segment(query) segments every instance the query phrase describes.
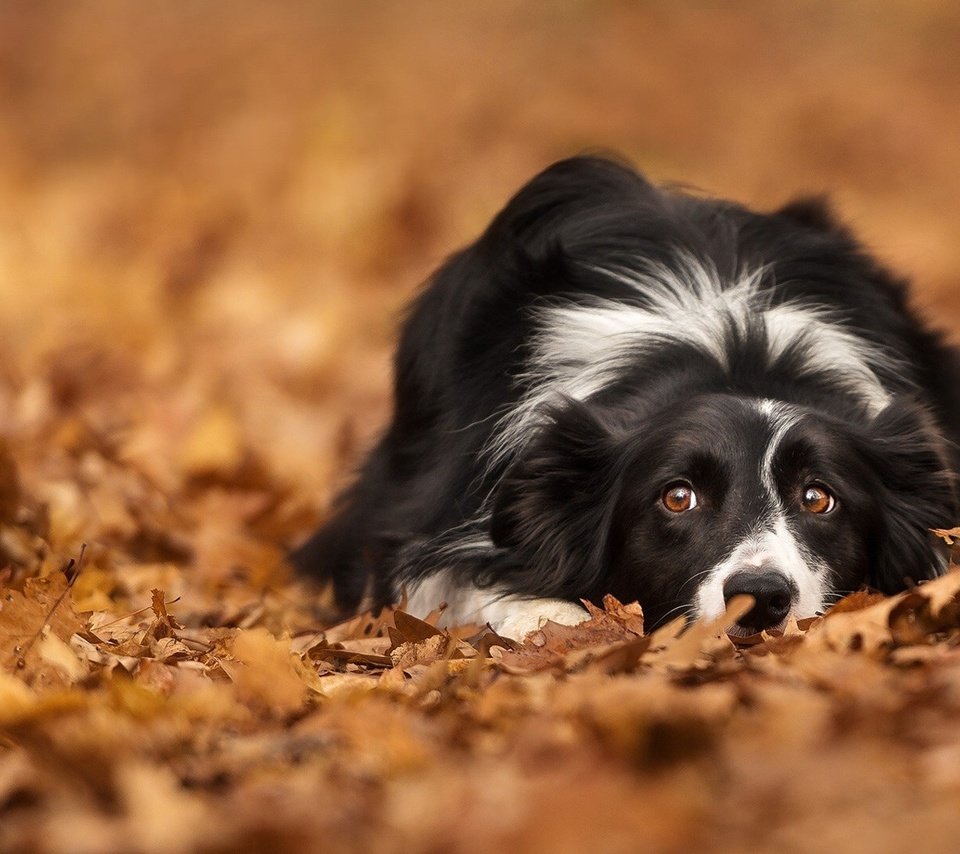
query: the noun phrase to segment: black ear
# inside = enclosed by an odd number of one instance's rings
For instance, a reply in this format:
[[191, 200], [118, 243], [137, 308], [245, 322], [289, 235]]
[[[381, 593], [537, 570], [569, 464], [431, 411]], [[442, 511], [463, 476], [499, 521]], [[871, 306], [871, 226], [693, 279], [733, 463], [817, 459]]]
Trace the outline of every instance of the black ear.
[[778, 210], [776, 215], [786, 219], [797, 225], [814, 230], [846, 237], [849, 237], [849, 231], [836, 217], [826, 196], [819, 195], [801, 197], [793, 200]]
[[945, 442], [934, 419], [925, 408], [909, 400], [897, 399], [882, 411], [871, 426], [871, 435], [864, 443], [862, 450], [870, 466], [879, 477], [878, 496], [882, 512], [882, 527], [874, 552], [870, 583], [882, 592], [893, 593], [902, 590], [910, 580], [915, 582], [933, 577], [943, 569], [946, 557], [944, 546], [930, 532], [930, 528], [951, 528], [958, 522], [955, 475], [951, 470]]
[[656, 194], [656, 190], [637, 172], [628, 165], [611, 157], [591, 156], [578, 156], [556, 162], [538, 174], [519, 190], [495, 218], [484, 236], [484, 240], [492, 242], [502, 253], [504, 245], [520, 245], [530, 257], [539, 258], [565, 242], [569, 232], [582, 228], [582, 223], [603, 209], [630, 210]]
[[605, 569], [610, 526], [619, 486], [615, 444], [610, 433], [583, 404], [570, 402], [507, 472], [497, 491], [491, 522], [491, 537], [498, 547], [509, 549], [526, 569], [535, 574], [544, 596], [577, 597], [585, 595], [601, 577]]

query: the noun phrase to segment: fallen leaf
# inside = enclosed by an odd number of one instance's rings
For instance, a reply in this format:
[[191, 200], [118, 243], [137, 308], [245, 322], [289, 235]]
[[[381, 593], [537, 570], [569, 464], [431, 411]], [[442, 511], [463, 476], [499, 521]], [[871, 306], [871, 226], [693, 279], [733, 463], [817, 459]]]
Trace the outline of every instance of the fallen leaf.
[[307, 686], [297, 674], [295, 655], [291, 653], [289, 641], [282, 638], [276, 638], [263, 628], [238, 631], [230, 647], [231, 659], [221, 659], [220, 665], [230, 677], [242, 698], [279, 714], [284, 714], [300, 709], [304, 701]]
[[39, 687], [46, 684], [60, 686], [64, 681], [62, 671], [44, 661], [37, 646], [45, 628], [55, 637], [65, 643], [77, 632], [83, 628], [83, 622], [73, 609], [67, 590], [67, 579], [59, 572], [43, 578], [28, 579], [23, 592], [8, 589], [0, 594], [0, 652], [4, 657], [2, 667], [9, 672], [19, 671], [25, 679]]

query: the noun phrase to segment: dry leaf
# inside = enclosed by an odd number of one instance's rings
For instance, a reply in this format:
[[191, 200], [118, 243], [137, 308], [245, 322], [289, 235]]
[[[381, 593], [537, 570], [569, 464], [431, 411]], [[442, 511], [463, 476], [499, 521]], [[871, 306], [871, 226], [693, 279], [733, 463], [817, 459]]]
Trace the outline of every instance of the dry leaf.
[[[558, 14], [545, 4], [473, 4], [453, 11], [416, 1], [371, 6], [359, 26], [354, 4], [124, 4], [107, 17], [96, 4], [0, 4], [0, 290], [0, 851], [606, 852], [772, 850], [955, 851], [960, 833], [960, 577], [954, 572], [890, 600], [860, 591], [826, 615], [732, 642], [717, 624], [674, 622], [647, 633], [640, 606], [606, 599], [584, 627], [546, 626], [521, 646], [482, 627], [438, 627], [445, 615], [408, 616], [403, 605], [341, 621], [328, 591], [293, 578], [284, 556], [322, 521], [388, 419], [395, 320], [420, 278], [479, 226], [533, 164], [550, 162], [569, 140], [624, 140], [659, 177], [697, 159], [697, 181], [718, 188], [743, 186], [771, 199], [800, 184], [853, 185], [866, 230], [921, 249], [916, 279], [939, 324], [954, 338], [957, 195], [946, 191], [960, 167], [956, 12], [950, 3], [876, 4], [868, 25], [839, 3], [786, 19], [777, 4], [716, 4], [692, 14], [676, 4], [579, 3]], [[65, 599], [61, 564], [89, 542], [84, 571]], [[902, 177], [878, 154], [910, 152]], [[932, 532], [957, 549], [960, 528]]]
[[949, 545], [954, 545], [960, 538], [960, 527], [957, 527], [949, 529], [931, 529], [931, 532], [945, 541]]
[[295, 711], [301, 707], [305, 697], [306, 685], [297, 672], [296, 657], [291, 653], [289, 640], [273, 637], [266, 629], [259, 628], [239, 631], [234, 638], [230, 650], [233, 660], [222, 660], [220, 664], [234, 683], [240, 696], [248, 701], [261, 704], [268, 709], [281, 714]]
[[37, 646], [45, 629], [61, 642], [68, 642], [74, 633], [83, 629], [83, 622], [73, 609], [67, 590], [67, 582], [62, 574], [56, 573], [46, 577], [28, 580], [23, 592], [9, 589], [0, 593], [0, 655], [5, 657], [0, 666], [9, 672], [20, 672], [23, 677], [40, 687], [44, 685], [60, 685], [63, 681], [63, 672], [44, 661]]

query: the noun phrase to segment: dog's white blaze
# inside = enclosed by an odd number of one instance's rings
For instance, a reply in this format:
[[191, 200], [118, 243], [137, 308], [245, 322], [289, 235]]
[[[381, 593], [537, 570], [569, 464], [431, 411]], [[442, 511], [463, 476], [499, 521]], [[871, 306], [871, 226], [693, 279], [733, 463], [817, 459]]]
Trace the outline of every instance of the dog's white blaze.
[[548, 620], [567, 625], [573, 625], [587, 619], [589, 615], [582, 607], [563, 600], [548, 598], [531, 599], [459, 582], [447, 571], [440, 570], [415, 583], [408, 593], [406, 609], [412, 615], [423, 618], [445, 602], [446, 606], [441, 616], [441, 626], [448, 626], [489, 623], [497, 632], [505, 636], [520, 639], [539, 628]]
[[799, 414], [793, 406], [782, 402], [764, 399], [756, 402], [755, 407], [762, 414], [768, 418], [772, 432], [760, 464], [760, 480], [771, 502], [775, 506], [779, 503], [779, 499], [773, 474], [773, 458], [784, 436], [799, 420]]
[[639, 305], [599, 298], [588, 304], [551, 305], [540, 309], [529, 368], [518, 380], [530, 389], [511, 412], [504, 417], [487, 452], [491, 467], [505, 461], [523, 447], [542, 422], [544, 408], [565, 398], [587, 400], [615, 380], [626, 366], [669, 343], [685, 343], [701, 349], [725, 369], [729, 368], [729, 334], [764, 327], [768, 342], [768, 363], [772, 366], [789, 351], [801, 358], [801, 371], [812, 374], [824, 374], [843, 385], [875, 415], [891, 400], [877, 372], [896, 373], [898, 363], [880, 347], [858, 337], [827, 309], [806, 303], [771, 304], [771, 291], [760, 287], [766, 270], [760, 269], [741, 277], [739, 281], [725, 284], [718, 271], [693, 257], [680, 254], [675, 269], [645, 262], [636, 270], [596, 269], [637, 291], [647, 304]]
[[697, 616], [711, 618], [719, 617], [725, 610], [723, 587], [727, 579], [737, 571], [763, 568], [779, 571], [796, 586], [797, 594], [792, 613], [799, 618], [816, 615], [823, 608], [828, 567], [808, 554], [790, 529], [783, 512], [778, 512], [769, 522], [765, 529], [744, 539], [731, 554], [712, 569], [695, 594], [694, 601]]
[[773, 470], [774, 457], [785, 435], [801, 418], [797, 407], [779, 401], [764, 399], [753, 402], [754, 408], [768, 419], [771, 432], [760, 463], [759, 478], [772, 508], [776, 508], [772, 516], [758, 523], [758, 532], [744, 539], [730, 555], [710, 570], [694, 597], [694, 605], [698, 616], [715, 617], [723, 613], [725, 606], [723, 587], [728, 578], [737, 571], [768, 569], [779, 571], [793, 583], [798, 592], [791, 612], [797, 617], [813, 616], [823, 608], [829, 567], [808, 553], [790, 530], [776, 485]]

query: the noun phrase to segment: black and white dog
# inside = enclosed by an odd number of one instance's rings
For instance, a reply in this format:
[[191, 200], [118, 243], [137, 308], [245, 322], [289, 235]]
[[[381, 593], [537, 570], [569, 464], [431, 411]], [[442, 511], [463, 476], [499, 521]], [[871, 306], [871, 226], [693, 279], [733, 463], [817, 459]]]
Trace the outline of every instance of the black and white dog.
[[744, 634], [821, 612], [839, 595], [865, 584], [891, 593], [942, 572], [947, 560], [928, 529], [956, 523], [955, 472], [960, 471], [960, 359], [907, 308], [904, 286], [876, 264], [818, 201], [797, 201], [771, 214], [654, 187], [631, 169], [605, 159], [584, 157], [556, 163], [520, 190], [477, 242], [445, 263], [411, 309], [397, 351], [394, 419], [326, 525], [293, 556], [297, 565], [332, 581], [338, 603], [346, 610], [408, 598], [408, 610], [421, 615], [446, 602], [446, 623], [489, 622], [503, 633], [518, 637], [547, 619], [571, 623], [585, 618], [578, 600], [639, 600], [651, 626], [678, 615], [714, 618], [737, 592], [753, 595], [756, 605], [732, 630]]

